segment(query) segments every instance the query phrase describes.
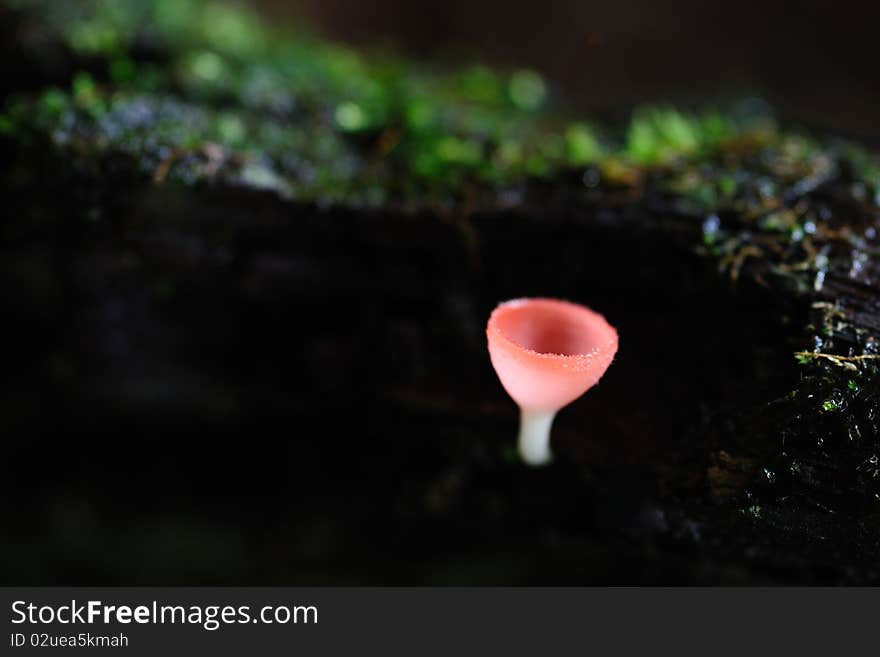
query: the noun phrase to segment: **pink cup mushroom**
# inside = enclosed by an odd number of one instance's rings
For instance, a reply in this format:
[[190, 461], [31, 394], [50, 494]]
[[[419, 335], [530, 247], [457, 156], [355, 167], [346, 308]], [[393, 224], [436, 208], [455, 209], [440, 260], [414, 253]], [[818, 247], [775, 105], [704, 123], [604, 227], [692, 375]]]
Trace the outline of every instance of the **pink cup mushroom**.
[[550, 461], [549, 436], [553, 420], [559, 410], [579, 397], [598, 382], [610, 365], [618, 347], [618, 333], [603, 316], [581, 305], [549, 298], [526, 298], [501, 303], [492, 313], [487, 324], [488, 347], [492, 364], [504, 388], [520, 407], [521, 416], [518, 446], [521, 457], [529, 465], [541, 465]]

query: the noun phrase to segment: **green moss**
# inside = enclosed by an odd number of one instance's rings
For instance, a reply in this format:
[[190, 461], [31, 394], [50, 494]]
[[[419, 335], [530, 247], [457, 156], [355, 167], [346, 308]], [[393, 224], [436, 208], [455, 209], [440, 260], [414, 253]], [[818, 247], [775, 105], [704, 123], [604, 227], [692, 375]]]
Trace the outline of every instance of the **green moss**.
[[69, 108], [68, 96], [60, 89], [50, 88], [44, 91], [38, 102], [38, 111], [41, 116], [46, 117], [59, 117], [65, 110]]
[[[638, 108], [624, 130], [599, 128], [552, 105], [545, 80], [536, 71], [522, 70], [507, 75], [479, 65], [441, 73], [394, 56], [364, 53], [265, 23], [250, 9], [213, 0], [77, 0], [60, 4], [48, 0], [12, 0], [15, 5], [35, 12], [77, 52], [106, 59], [106, 79], [78, 73], [67, 92], [49, 88], [37, 102], [37, 111], [4, 112], [8, 134], [32, 126], [55, 137], [60, 144], [131, 154], [145, 174], [152, 176], [166, 152], [197, 151], [208, 143], [224, 147], [223, 166], [201, 166], [182, 156], [169, 165], [168, 180], [198, 180], [204, 175], [236, 175], [224, 167], [268, 166], [294, 197], [313, 198], [329, 194], [341, 204], [361, 198], [461, 198], [463, 181], [492, 190], [521, 184], [530, 177], [550, 178], [566, 169], [596, 165], [602, 185], [639, 188], [649, 178], [653, 187], [675, 196], [679, 210], [704, 217], [733, 211], [753, 222], [748, 236], [739, 225], [703, 233], [703, 243], [720, 257], [731, 257], [761, 235], [798, 246], [817, 221], [791, 215], [782, 196], [819, 182], [829, 169], [828, 148], [799, 134], [780, 132], [766, 112], [749, 105], [726, 111], [685, 111], [669, 107]], [[880, 168], [874, 155], [845, 144], [837, 147], [839, 157], [849, 158], [866, 200], [880, 194]], [[136, 58], [134, 43], [162, 53], [161, 62]], [[778, 274], [804, 279], [806, 270]], [[797, 257], [796, 249], [785, 248], [784, 260]]]
[[509, 92], [511, 100], [516, 107], [526, 110], [537, 110], [543, 105], [547, 94], [545, 82], [538, 73], [529, 70], [515, 72], [511, 77], [509, 87]]
[[827, 399], [822, 404], [822, 410], [826, 412], [831, 412], [839, 409], [840, 405], [839, 401], [831, 399]]
[[566, 128], [565, 135], [566, 154], [568, 163], [574, 166], [582, 166], [598, 160], [602, 153], [600, 144], [594, 132], [582, 123], [573, 123]]
[[759, 505], [751, 505], [741, 510], [741, 513], [745, 516], [753, 520], [760, 520], [762, 517], [762, 507]]
[[704, 122], [697, 117], [682, 113], [672, 108], [645, 108], [635, 113], [627, 133], [626, 153], [635, 161], [644, 164], [668, 161], [676, 157], [694, 155], [701, 149], [719, 141], [716, 130], [703, 131]]

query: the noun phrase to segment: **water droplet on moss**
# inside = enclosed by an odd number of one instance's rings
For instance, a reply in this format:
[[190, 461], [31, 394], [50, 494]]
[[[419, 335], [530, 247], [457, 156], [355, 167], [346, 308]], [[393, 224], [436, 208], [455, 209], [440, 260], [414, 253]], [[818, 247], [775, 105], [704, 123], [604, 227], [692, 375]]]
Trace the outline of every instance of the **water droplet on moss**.
[[703, 240], [704, 244], [707, 246], [714, 244], [718, 237], [721, 225], [719, 217], [713, 214], [705, 219], [702, 226]]

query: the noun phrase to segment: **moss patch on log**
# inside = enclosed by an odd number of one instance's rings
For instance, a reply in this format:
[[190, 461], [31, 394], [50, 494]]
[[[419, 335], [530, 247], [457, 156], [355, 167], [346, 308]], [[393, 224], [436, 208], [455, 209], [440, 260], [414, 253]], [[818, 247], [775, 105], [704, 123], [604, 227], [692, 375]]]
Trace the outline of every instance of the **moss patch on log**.
[[[758, 194], [774, 196], [780, 166], [801, 186], [819, 182], [823, 171], [808, 168], [826, 164], [818, 144], [802, 136], [781, 134], [763, 107], [744, 104], [735, 111], [689, 113], [669, 107], [638, 108], [624, 131], [605, 130], [564, 111], [544, 80], [532, 70], [499, 73], [479, 65], [442, 73], [388, 54], [371, 56], [308, 36], [268, 26], [246, 8], [202, 0], [117, 2], [92, 0], [69, 3], [17, 0], [11, 4], [32, 13], [70, 52], [83, 69], [73, 75], [69, 89], [48, 88], [38, 102], [12, 102], [1, 121], [6, 133], [34, 126], [63, 145], [129, 154], [145, 174], [192, 183], [220, 176], [268, 187], [293, 198], [345, 204], [382, 206], [394, 201], [433, 198], [439, 201], [459, 200], [470, 186], [499, 193], [529, 177], [554, 178], [561, 170], [595, 164], [610, 183], [636, 182], [646, 168], [675, 165], [677, 176], [669, 184], [695, 207], [708, 208], [735, 198], [741, 181], [763, 185]], [[738, 161], [711, 175], [678, 166], [683, 159], [700, 162], [720, 152], [759, 151], [762, 146], [779, 146], [775, 172], [742, 171]], [[848, 158], [855, 163], [866, 195], [880, 195], [880, 167], [864, 152], [849, 144]]]

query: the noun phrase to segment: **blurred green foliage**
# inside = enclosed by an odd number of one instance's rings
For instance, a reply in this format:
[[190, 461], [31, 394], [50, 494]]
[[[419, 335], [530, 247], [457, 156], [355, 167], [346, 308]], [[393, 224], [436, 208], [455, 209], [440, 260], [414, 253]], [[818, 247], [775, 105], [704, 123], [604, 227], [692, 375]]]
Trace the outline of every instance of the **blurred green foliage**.
[[[734, 202], [741, 187], [737, 163], [697, 172], [681, 162], [704, 162], [736, 144], [768, 146], [783, 154], [795, 169], [809, 165], [818, 147], [808, 141], [780, 133], [766, 111], [690, 113], [669, 107], [637, 108], [626, 131], [605, 130], [567, 115], [545, 80], [536, 71], [497, 72], [480, 65], [443, 73], [386, 53], [365, 54], [288, 28], [268, 24], [249, 7], [212, 0], [8, 0], [8, 4], [35, 15], [59, 36], [90, 72], [75, 75], [69, 89], [45, 89], [34, 113], [32, 100], [20, 99], [5, 109], [0, 126], [7, 133], [34, 125], [65, 145], [121, 151], [135, 157], [145, 171], [192, 182], [223, 169], [216, 162], [237, 163], [239, 175], [252, 179], [257, 170], [264, 185], [295, 197], [359, 203], [384, 203], [390, 198], [440, 198], [459, 195], [465, 182], [496, 189], [518, 184], [526, 177], [549, 177], [565, 169], [595, 166], [609, 184], [634, 184], [646, 168], [679, 167], [670, 185], [687, 206], [700, 209]], [[869, 196], [880, 196], [880, 166], [873, 157], [848, 145]]]

